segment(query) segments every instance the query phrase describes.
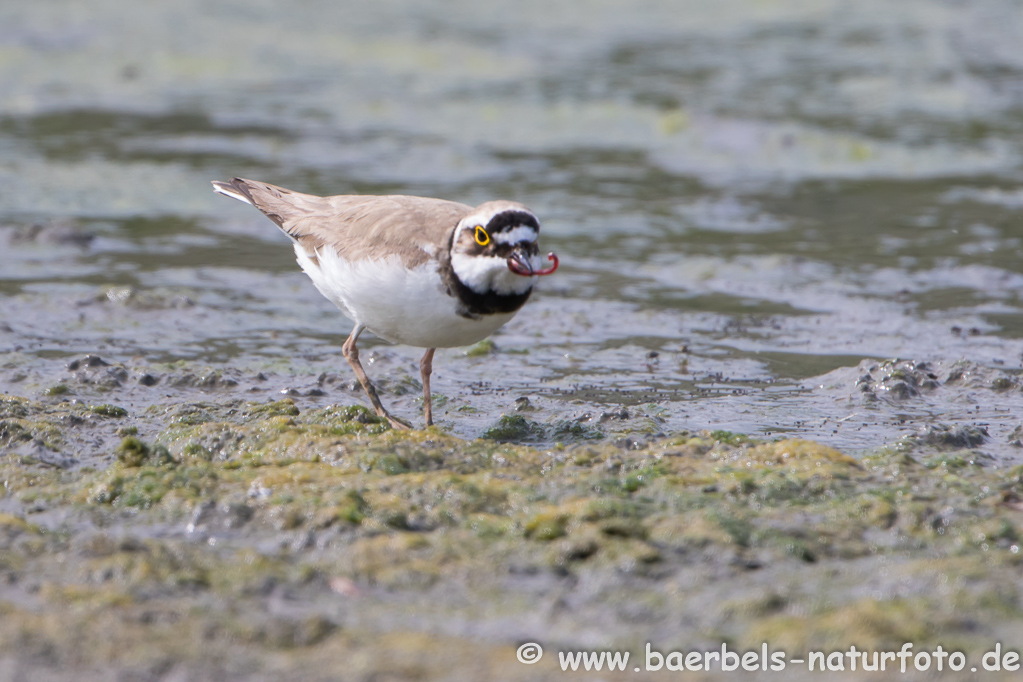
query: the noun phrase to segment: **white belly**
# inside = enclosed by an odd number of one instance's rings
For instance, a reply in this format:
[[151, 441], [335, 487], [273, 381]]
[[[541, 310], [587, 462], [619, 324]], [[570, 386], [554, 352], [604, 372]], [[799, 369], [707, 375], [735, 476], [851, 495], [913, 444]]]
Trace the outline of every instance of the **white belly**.
[[376, 335], [388, 341], [424, 348], [442, 348], [469, 345], [485, 338], [511, 319], [515, 313], [488, 315], [476, 321], [456, 314], [457, 300], [445, 292], [436, 264], [432, 261], [411, 270], [405, 268], [397, 257], [378, 261], [364, 260], [348, 262], [328, 248], [316, 252], [318, 263], [312, 260], [302, 247], [294, 244], [298, 262], [320, 292], [354, 322], [363, 325]]

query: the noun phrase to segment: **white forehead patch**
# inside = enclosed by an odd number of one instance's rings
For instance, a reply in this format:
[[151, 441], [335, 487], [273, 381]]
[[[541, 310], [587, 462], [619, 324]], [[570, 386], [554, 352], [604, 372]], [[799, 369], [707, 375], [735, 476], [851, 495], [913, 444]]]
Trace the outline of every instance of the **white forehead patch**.
[[477, 226], [481, 226], [485, 227], [493, 216], [489, 214], [474, 214], [463, 219], [456, 231], [455, 240], [457, 241], [460, 232], [467, 230], [472, 230]]
[[[454, 236], [455, 241], [457, 241], [462, 231], [469, 230], [474, 230], [476, 226], [486, 227], [494, 217], [503, 213], [508, 212], [508, 208], [500, 211], [484, 213], [479, 213], [463, 218], [458, 227]], [[519, 225], [511, 230], [505, 231], [505, 234], [514, 233], [518, 230], [526, 229], [532, 231], [532, 237], [526, 237], [526, 241], [536, 240], [538, 233], [536, 228], [526, 225]], [[513, 240], [509, 239], [497, 239], [503, 243], [516, 243], [524, 239], [518, 237]], [[523, 213], [532, 214], [526, 211], [516, 209], [512, 212], [519, 213]], [[496, 237], [499, 235], [490, 235]]]
[[522, 242], [532, 242], [537, 240], [538, 234], [536, 229], [530, 226], [520, 225], [512, 229], [501, 232], [499, 232], [493, 236], [496, 241], [503, 244], [516, 244]]

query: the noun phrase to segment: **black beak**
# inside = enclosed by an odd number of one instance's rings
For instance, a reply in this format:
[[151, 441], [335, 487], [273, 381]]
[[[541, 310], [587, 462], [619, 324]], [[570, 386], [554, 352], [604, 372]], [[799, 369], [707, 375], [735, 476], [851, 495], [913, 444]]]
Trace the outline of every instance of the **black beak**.
[[524, 250], [520, 248], [516, 248], [508, 259], [508, 266], [510, 270], [516, 274], [523, 276], [533, 276], [535, 273], [527, 255], [525, 254]]

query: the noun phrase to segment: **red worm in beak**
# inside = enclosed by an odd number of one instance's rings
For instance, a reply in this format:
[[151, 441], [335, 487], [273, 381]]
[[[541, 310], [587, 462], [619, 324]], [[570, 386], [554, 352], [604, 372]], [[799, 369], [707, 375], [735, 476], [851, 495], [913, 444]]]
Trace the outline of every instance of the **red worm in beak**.
[[558, 268], [559, 264], [559, 260], [557, 256], [554, 252], [549, 252], [547, 257], [551, 264], [549, 267], [535, 272], [534, 274], [541, 276], [553, 274]]
[[507, 262], [509, 270], [518, 275], [523, 276], [543, 276], [552, 274], [558, 269], [559, 263], [559, 259], [555, 253], [551, 252], [546, 256], [551, 263], [549, 267], [535, 271], [528, 267], [528, 263], [521, 262], [513, 258], [509, 258]]

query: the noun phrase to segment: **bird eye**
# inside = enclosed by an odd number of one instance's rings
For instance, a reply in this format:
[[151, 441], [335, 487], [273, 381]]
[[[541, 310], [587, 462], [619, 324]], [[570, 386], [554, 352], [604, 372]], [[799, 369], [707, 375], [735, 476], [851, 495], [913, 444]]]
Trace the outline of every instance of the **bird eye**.
[[481, 225], [475, 226], [475, 240], [479, 245], [483, 246], [487, 245], [490, 241], [490, 237], [486, 230]]

